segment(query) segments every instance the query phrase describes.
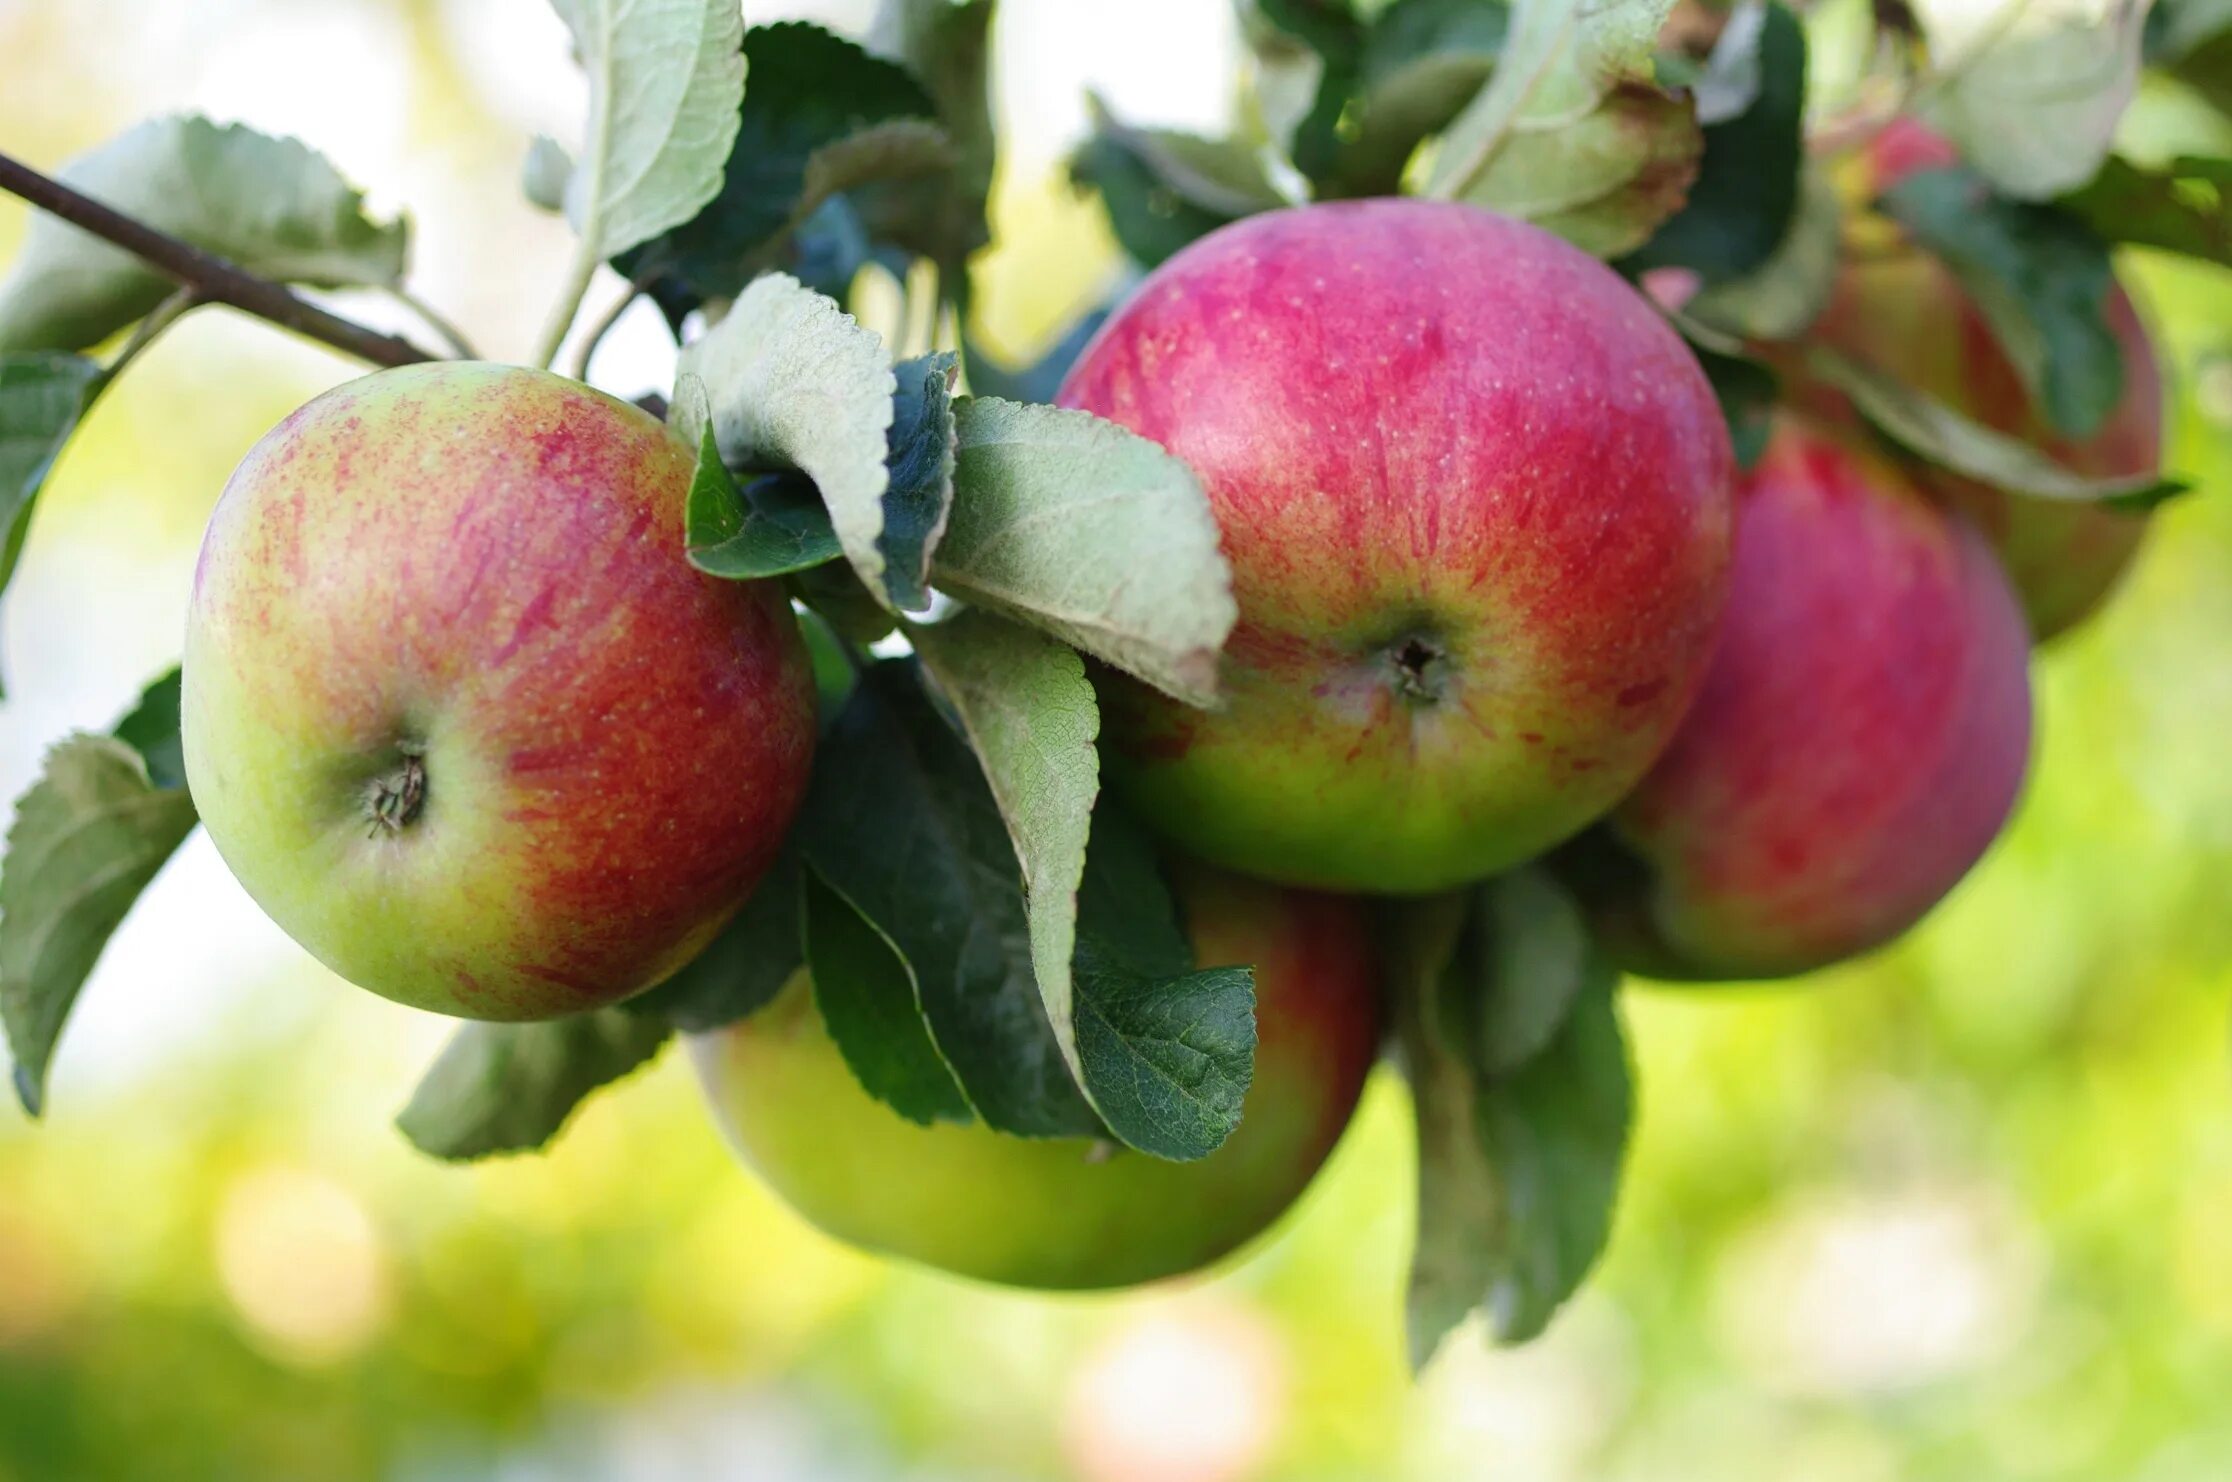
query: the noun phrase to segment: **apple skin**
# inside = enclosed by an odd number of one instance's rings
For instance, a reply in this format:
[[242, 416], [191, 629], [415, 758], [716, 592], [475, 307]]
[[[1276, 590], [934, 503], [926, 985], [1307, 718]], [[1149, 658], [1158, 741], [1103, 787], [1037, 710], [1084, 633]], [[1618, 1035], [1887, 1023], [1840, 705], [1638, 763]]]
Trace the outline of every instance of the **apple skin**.
[[[2098, 478], [2152, 476], [2161, 472], [2164, 386], [2154, 347], [2136, 307], [2120, 283], [2112, 287], [2105, 309], [2107, 325], [2121, 350], [2125, 381], [2120, 399], [2092, 435], [2079, 439], [2055, 431], [2034, 404], [1980, 308], [1942, 261], [1909, 243], [1889, 222], [1865, 222], [1857, 229], [1868, 236], [1841, 267], [1832, 299], [1812, 332], [1818, 340], [1924, 392], [1988, 428], [2028, 442], [2074, 473]], [[2066, 631], [2098, 608], [2133, 561], [2149, 526], [2148, 516], [2099, 504], [2018, 497], [1941, 469], [1917, 469], [1929, 490], [1971, 519], [1990, 537], [2022, 600], [2034, 634], [2041, 641]], [[1866, 201], [1918, 171], [1955, 166], [1960, 158], [1950, 143], [1918, 121], [1902, 117], [1881, 131], [1852, 165], [1846, 185]]]
[[1665, 756], [1603, 828], [1558, 860], [1591, 903], [1601, 934], [1628, 967], [1657, 977], [1723, 979], [1788, 976], [1879, 946], [1911, 926], [1956, 884], [1999, 833], [2021, 789], [2030, 746], [2029, 640], [2015, 595], [1981, 534], [1927, 500], [1896, 467], [1858, 439], [1785, 412], [1742, 489], [1732, 588], [1711, 668], [1694, 706]]
[[862, 1089], [827, 1033], [803, 969], [769, 1008], [724, 1030], [692, 1039], [693, 1056], [717, 1119], [745, 1162], [806, 1219], [837, 1239], [979, 1280], [1040, 1289], [1094, 1289], [1138, 1284], [1198, 1269], [1246, 1243], [1270, 1226], [1305, 1189], [1346, 1128], [1375, 1055], [1380, 1025], [1376, 972], [1362, 909], [1356, 901], [1287, 890], [1190, 865], [1171, 872], [1201, 964], [1255, 964], [1259, 1046], [1241, 1123], [1222, 1146], [1203, 1160], [1179, 1164], [1083, 1138], [1032, 1140], [997, 1133], [980, 1124], [918, 1126]]
[[[407, 1005], [483, 1020], [530, 1020], [598, 1008], [654, 986], [708, 943], [770, 864], [804, 790], [814, 739], [814, 696], [805, 648], [777, 587], [714, 580], [687, 565], [680, 534], [694, 459], [682, 442], [644, 412], [555, 374], [486, 364], [446, 363], [378, 372], [316, 398], [259, 441], [232, 476], [211, 520], [196, 570], [183, 663], [184, 746], [190, 789], [216, 847], [247, 891], [282, 928], [344, 979]], [[384, 790], [389, 823], [369, 811]]]
[[1113, 674], [1102, 685], [1113, 785], [1156, 827], [1191, 853], [1262, 878], [1315, 887], [1394, 893], [1443, 889], [1522, 862], [1588, 824], [1629, 791], [1671, 735], [1703, 671], [1724, 589], [1732, 518], [1732, 455], [1722, 414], [1698, 364], [1654, 310], [1610, 270], [1546, 231], [1464, 205], [1376, 199], [1255, 215], [1200, 240], [1156, 270], [1083, 352], [1058, 398], [1150, 437], [1191, 465], [1206, 488], [1233, 572], [1240, 619], [1224, 654], [1222, 709], [1196, 711]]

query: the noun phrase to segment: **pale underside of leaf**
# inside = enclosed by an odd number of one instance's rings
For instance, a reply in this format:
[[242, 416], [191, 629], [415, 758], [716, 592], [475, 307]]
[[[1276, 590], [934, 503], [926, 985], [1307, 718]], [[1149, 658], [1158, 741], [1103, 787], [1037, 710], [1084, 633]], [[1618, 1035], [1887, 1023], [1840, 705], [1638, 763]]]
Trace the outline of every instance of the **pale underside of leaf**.
[[751, 283], [718, 325], [684, 349], [680, 369], [704, 382], [720, 451], [731, 467], [773, 464], [795, 468], [811, 478], [824, 499], [843, 550], [869, 591], [884, 597], [883, 501], [888, 481], [886, 436], [892, 421], [896, 377], [883, 341], [828, 299], [786, 275], [770, 274]]
[[1933, 25], [1931, 43], [1944, 60], [1940, 85], [1928, 96], [1923, 113], [1959, 146], [1964, 157], [2002, 191], [2020, 200], [2046, 200], [2086, 184], [2107, 158], [2119, 121], [2138, 90], [2148, 6], [2140, 0], [2108, 0], [2083, 14], [2063, 14], [2071, 7], [2036, 7], [2037, 16], [2017, 12], [2003, 33], [2003, 11], [1990, 15], [1965, 39]]
[[571, 32], [590, 85], [589, 116], [581, 161], [568, 183], [565, 198], [567, 216], [599, 256], [610, 257], [693, 218], [718, 192], [738, 130], [745, 78], [743, 11], [733, 0], [552, 0]]
[[1191, 704], [1215, 703], [1219, 653], [1237, 618], [1229, 567], [1219, 549], [1215, 519], [1197, 479], [1183, 463], [1145, 439], [1082, 412], [978, 397], [956, 404], [959, 440], [954, 511], [932, 568], [939, 587], [1037, 626]]

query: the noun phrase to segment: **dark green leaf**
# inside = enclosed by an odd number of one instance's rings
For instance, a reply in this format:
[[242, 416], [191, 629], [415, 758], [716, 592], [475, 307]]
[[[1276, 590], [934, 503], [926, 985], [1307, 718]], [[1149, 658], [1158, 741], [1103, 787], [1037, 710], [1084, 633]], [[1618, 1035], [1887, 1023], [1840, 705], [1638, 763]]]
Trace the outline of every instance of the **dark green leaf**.
[[917, 613], [930, 607], [929, 573], [931, 558], [944, 531], [953, 502], [956, 434], [951, 395], [959, 359], [948, 351], [911, 359], [895, 367], [897, 382], [893, 423], [887, 435], [889, 483], [884, 495], [884, 527], [878, 542], [885, 558], [884, 580], [895, 607]]
[[752, 28], [743, 42], [749, 73], [736, 140], [718, 196], [691, 220], [615, 260], [615, 267], [648, 289], [674, 323], [708, 299], [732, 299], [763, 269], [789, 265], [770, 249], [792, 226], [807, 188], [808, 164], [815, 154], [891, 119], [932, 120], [933, 101], [904, 69], [816, 26], [793, 22]]
[[0, 594], [4, 594], [24, 544], [37, 494], [85, 410], [89, 393], [101, 377], [101, 367], [83, 356], [53, 352], [0, 354]]
[[462, 1161], [541, 1148], [554, 1137], [585, 1098], [652, 1059], [672, 1032], [663, 1020], [614, 1008], [553, 1021], [527, 1024], [467, 1024], [458, 1030], [424, 1077], [396, 1123], [407, 1139], [421, 1151], [443, 1160]]
[[[1806, 92], [1806, 38], [1800, 21], [1781, 4], [1768, 4], [1752, 56], [1758, 88], [1741, 113], [1703, 128], [1704, 151], [1686, 202], [1622, 267], [1631, 272], [1668, 265], [1690, 268], [1709, 284], [1738, 278], [1765, 264], [1784, 240], [1795, 214], [1804, 155], [1803, 122]], [[1715, 51], [1714, 65], [1727, 68], [1737, 63]]]
[[796, 835], [809, 865], [895, 946], [914, 974], [916, 990], [931, 1035], [978, 1113], [998, 1130], [1037, 1136], [1102, 1135], [1102, 1129], [1072, 1077], [1041, 1003], [1031, 964], [1030, 933], [1021, 876], [1003, 820], [976, 758], [925, 693], [911, 663], [887, 660], [865, 672], [845, 712], [825, 735]]
[[2105, 242], [2144, 246], [2190, 256], [2222, 266], [2232, 266], [2232, 160], [2180, 157], [2162, 170], [2145, 169], [2119, 157], [2111, 157], [2091, 182], [2057, 204], [2076, 215]]
[[965, 274], [956, 271], [968, 254], [990, 240], [986, 212], [996, 158], [996, 141], [989, 86], [990, 30], [995, 10], [995, 0], [886, 0], [871, 30], [870, 49], [901, 62], [932, 96], [938, 117], [959, 155], [948, 190], [943, 191], [932, 226], [939, 248], [929, 253], [949, 270], [949, 290], [958, 293], [966, 284]]
[[1879, 202], [1921, 245], [1943, 259], [1972, 296], [2048, 421], [2067, 437], [2084, 438], [2095, 432], [2120, 399], [2123, 385], [2123, 356], [2104, 315], [2113, 280], [2108, 246], [2077, 217], [2055, 207], [2003, 200], [1974, 172], [1959, 168], [1922, 171], [1899, 182]]
[[1143, 266], [1154, 267], [1200, 237], [1245, 216], [1285, 205], [1250, 148], [1235, 141], [1215, 141], [1171, 130], [1135, 128], [1118, 121], [1095, 96], [1090, 98], [1095, 132], [1071, 161], [1072, 179], [1099, 191], [1113, 231], [1126, 252]]
[[816, 1002], [833, 1040], [863, 1088], [909, 1120], [921, 1124], [974, 1121], [973, 1113], [949, 1067], [930, 1037], [907, 962], [889, 940], [820, 877], [809, 870], [806, 888], [807, 939]]
[[1398, 0], [1375, 20], [1366, 39], [1361, 66], [1361, 90], [1329, 171], [1321, 183], [1325, 195], [1366, 196], [1394, 194], [1400, 189], [1405, 169], [1420, 144], [1449, 125], [1485, 84], [1504, 45], [1510, 14], [1504, 5], [1471, 0]]
[[41, 1110], [48, 1067], [69, 1013], [107, 941], [142, 892], [198, 820], [194, 807], [184, 790], [156, 788], [138, 751], [114, 738], [80, 734], [63, 741], [48, 754], [40, 779], [18, 800], [0, 869], [0, 1015], [15, 1062], [14, 1083], [24, 1106], [35, 1117]]
[[1073, 364], [1110, 316], [1111, 310], [1105, 307], [1090, 311], [1073, 324], [1032, 363], [1018, 368], [1006, 368], [974, 343], [967, 344], [967, 374], [971, 393], [1026, 404], [1053, 403]]
[[773, 1000], [804, 960], [800, 894], [801, 874], [794, 853], [787, 849], [727, 926], [698, 956], [658, 987], [623, 1004], [625, 1011], [659, 1020], [678, 1031], [695, 1034], [717, 1029], [753, 1014]]
[[181, 727], [181, 671], [175, 667], [145, 687], [136, 705], [115, 726], [111, 734], [139, 752], [154, 787], [167, 790], [186, 788]]
[[1307, 110], [1297, 121], [1287, 147], [1298, 168], [1314, 180], [1333, 172], [1339, 152], [1339, 125], [1360, 83], [1366, 30], [1348, 0], [1251, 0], [1252, 16], [1314, 52], [1319, 62], [1318, 82]]

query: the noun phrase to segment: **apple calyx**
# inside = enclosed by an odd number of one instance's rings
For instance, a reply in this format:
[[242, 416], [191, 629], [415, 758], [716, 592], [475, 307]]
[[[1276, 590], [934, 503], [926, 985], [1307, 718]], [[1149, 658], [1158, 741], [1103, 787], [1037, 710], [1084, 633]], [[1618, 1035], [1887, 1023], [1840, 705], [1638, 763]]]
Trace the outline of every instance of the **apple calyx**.
[[1399, 699], [1416, 706], [1432, 706], [1446, 697], [1451, 678], [1451, 661], [1444, 647], [1429, 635], [1413, 632], [1398, 638], [1380, 651], [1390, 686]]
[[372, 836], [397, 833], [414, 822], [422, 810], [427, 790], [427, 776], [422, 754], [416, 749], [402, 748], [400, 764], [388, 772], [373, 779], [367, 790], [365, 809]]

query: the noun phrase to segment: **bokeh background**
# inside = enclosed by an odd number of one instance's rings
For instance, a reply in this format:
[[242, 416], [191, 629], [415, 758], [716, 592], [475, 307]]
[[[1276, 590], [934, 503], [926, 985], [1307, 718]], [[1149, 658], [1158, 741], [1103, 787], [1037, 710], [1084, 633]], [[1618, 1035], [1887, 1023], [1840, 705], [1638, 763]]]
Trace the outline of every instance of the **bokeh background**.
[[[2043, 734], [2032, 788], [2010, 835], [1952, 901], [1896, 950], [1793, 988], [1628, 994], [1643, 1100], [1628, 1189], [1605, 1268], [1538, 1346], [1498, 1353], [1468, 1331], [1414, 1384], [1400, 1355], [1400, 1304], [1414, 1184], [1400, 1083], [1380, 1082], [1330, 1170], [1277, 1238], [1213, 1279], [1123, 1297], [1054, 1300], [996, 1292], [861, 1258], [806, 1229], [727, 1160], [675, 1055], [591, 1106], [548, 1156], [455, 1170], [414, 1157], [388, 1123], [446, 1027], [340, 985], [264, 922], [197, 836], [117, 935], [65, 1041], [45, 1126], [0, 1107], [0, 1482], [394, 1481], [1243, 1482], [2114, 1479], [2215, 1482], [2232, 1475], [2232, 1063], [2232, 278], [2144, 259], [2132, 264], [2178, 370], [2174, 463], [2204, 490], [2170, 507], [2132, 582], [2103, 618], [2039, 658]], [[524, 355], [567, 255], [566, 229], [518, 200], [518, 161], [532, 131], [575, 136], [582, 87], [544, 0], [0, 0], [0, 148], [50, 166], [150, 112], [191, 107], [307, 138], [417, 225], [415, 285], [500, 357]], [[172, 333], [102, 404], [53, 480], [5, 611], [0, 794], [16, 796], [54, 737], [107, 724], [176, 653], [195, 540], [230, 465], [283, 412], [356, 368], [266, 328], [205, 311]], [[1234, 28], [1215, 0], [1007, 0], [996, 56], [1007, 152], [982, 279], [983, 337], [1020, 355], [1111, 283], [1118, 259], [1096, 211], [1061, 179], [1090, 83], [1130, 119], [1217, 130], [1230, 118]], [[2138, 153], [2232, 146], [2200, 110], [2151, 87], [2127, 125]], [[647, 312], [609, 343], [598, 378], [622, 393], [663, 384], [670, 352]], [[749, 8], [861, 25], [867, 3]], [[1838, 0], [1818, 22], [1832, 63], [1858, 6]], [[0, 200], [0, 256], [21, 236], [24, 210]]]

